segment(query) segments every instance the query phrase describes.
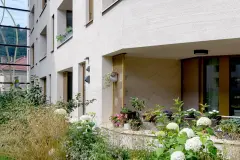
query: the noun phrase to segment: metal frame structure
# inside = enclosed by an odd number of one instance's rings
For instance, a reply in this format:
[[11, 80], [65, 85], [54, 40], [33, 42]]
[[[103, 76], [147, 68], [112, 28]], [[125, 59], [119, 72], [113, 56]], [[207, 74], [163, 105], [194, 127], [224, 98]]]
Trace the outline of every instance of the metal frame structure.
[[[27, 81], [25, 82], [18, 82], [18, 84], [28, 85], [30, 81], [29, 77], [30, 65], [31, 64], [19, 64], [15, 63], [15, 62], [17, 55], [17, 48], [26, 48], [26, 57], [29, 53], [28, 48], [30, 48], [30, 46], [26, 45], [19, 45], [18, 40], [17, 41], [18, 37], [16, 33], [16, 44], [8, 44], [5, 38], [1, 29], [4, 28], [13, 28], [17, 33], [19, 30], [23, 30], [30, 31], [31, 29], [26, 26], [27, 27], [21, 27], [16, 24], [14, 18], [14, 16], [12, 16], [11, 10], [15, 11], [31, 13], [31, 11], [26, 9], [17, 8], [5, 6], [5, 0], [4, 2], [2, 1], [0, 8], [4, 9], [3, 10], [3, 15], [1, 16], [4, 16], [4, 11], [5, 13], [11, 15], [9, 16], [13, 22], [14, 25], [10, 25], [4, 24], [4, 25], [0, 23], [0, 28], [1, 34], [0, 39], [2, 39], [2, 41], [0, 44], [1, 47], [2, 45], [5, 49], [7, 54], [7, 52], [9, 47], [15, 47], [14, 58], [14, 60], [13, 61], [9, 59], [9, 53], [5, 56], [7, 57], [8, 56], [7, 60], [3, 62], [0, 61], [0, 75], [5, 77], [11, 75], [12, 79], [11, 77], [10, 81], [4, 81], [5, 78], [4, 78], [2, 83], [0, 80], [0, 87], [4, 85], [11, 85], [15, 83], [17, 81], [13, 81], [15, 74], [15, 67], [20, 66], [28, 67], [27, 68], [26, 73], [26, 77]], [[2, 71], [1, 66], [8, 66], [9, 68], [9, 70], [5, 68]], [[8, 72], [8, 74], [4, 75], [4, 72]], [[27, 63], [29, 63], [29, 59], [28, 58]], [[13, 75], [12, 77], [12, 73], [14, 73]], [[27, 43], [27, 38], [26, 41]], [[1, 92], [1, 87], [0, 90]]]

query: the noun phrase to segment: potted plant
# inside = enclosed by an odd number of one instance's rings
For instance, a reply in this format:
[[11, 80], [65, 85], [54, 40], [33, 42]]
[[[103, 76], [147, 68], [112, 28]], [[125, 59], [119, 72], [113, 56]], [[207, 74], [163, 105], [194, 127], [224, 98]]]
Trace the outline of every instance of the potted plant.
[[218, 125], [221, 119], [221, 116], [219, 115], [219, 111], [215, 110], [211, 110], [213, 111], [206, 112], [205, 115], [206, 116], [210, 119], [212, 120], [212, 125], [214, 126]]
[[130, 130], [131, 128], [131, 123], [130, 125], [129, 120], [126, 120], [124, 124], [124, 129], [126, 130]]
[[140, 130], [140, 129], [142, 125], [142, 121], [139, 119], [131, 119], [128, 121], [130, 124], [131, 128], [133, 131], [137, 131]]
[[149, 110], [145, 112], [142, 114], [142, 116], [144, 121], [149, 122], [155, 122], [155, 118], [156, 116], [154, 110]]
[[126, 119], [125, 115], [123, 114], [115, 114], [115, 115], [110, 117], [111, 122], [112, 122], [114, 127], [118, 128], [119, 127], [123, 127], [124, 123]]
[[56, 38], [58, 42], [62, 42], [64, 39], [64, 35], [63, 35], [59, 34], [61, 35], [56, 36]]
[[117, 82], [118, 78], [118, 73], [116, 72], [112, 72], [105, 74], [103, 78], [104, 84], [104, 88], [106, 88], [110, 87], [112, 83]]
[[117, 82], [118, 80], [118, 73], [117, 72], [113, 72], [111, 73], [109, 78], [111, 82]]
[[183, 118], [188, 119], [195, 119], [201, 116], [201, 112], [200, 112], [193, 108], [186, 110], [185, 113], [185, 117]]
[[123, 107], [120, 112], [120, 113], [125, 115], [126, 119], [131, 119], [132, 117], [132, 110], [128, 109], [127, 107]]
[[145, 101], [143, 100], [138, 99], [140, 98], [135, 97], [131, 97], [130, 101], [131, 105], [135, 108], [134, 109], [141, 112], [145, 107]]

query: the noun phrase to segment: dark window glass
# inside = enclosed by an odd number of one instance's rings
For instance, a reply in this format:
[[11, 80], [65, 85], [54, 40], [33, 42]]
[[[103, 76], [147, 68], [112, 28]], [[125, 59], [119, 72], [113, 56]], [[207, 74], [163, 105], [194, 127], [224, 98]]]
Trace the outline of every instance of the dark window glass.
[[72, 27], [72, 11], [67, 11], [66, 14], [66, 21], [67, 27]]
[[205, 88], [204, 101], [209, 105], [210, 105], [207, 109], [208, 111], [217, 110], [219, 109], [219, 59], [217, 58], [209, 58], [204, 61], [205, 79]]
[[238, 57], [234, 57], [230, 59], [230, 115], [239, 116], [240, 116], [240, 58]]

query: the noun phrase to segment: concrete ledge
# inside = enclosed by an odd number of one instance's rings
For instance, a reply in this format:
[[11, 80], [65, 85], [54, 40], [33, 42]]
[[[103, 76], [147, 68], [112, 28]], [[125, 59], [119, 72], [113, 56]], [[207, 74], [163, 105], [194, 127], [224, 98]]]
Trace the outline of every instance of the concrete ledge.
[[[149, 147], [148, 143], [149, 144], [156, 138], [155, 134], [152, 133], [155, 131], [149, 130], [141, 130], [139, 131], [125, 130], [122, 128], [114, 128], [112, 124], [108, 123], [109, 124], [103, 124], [100, 126], [103, 134], [107, 136], [109, 140], [109, 142], [113, 145], [120, 146], [132, 149], [148, 149]], [[214, 137], [209, 138], [214, 142], [215, 146], [225, 154], [227, 158], [228, 156], [231, 160], [233, 159], [234, 160], [235, 156], [238, 155], [240, 156], [240, 141], [235, 141], [223, 139], [218, 139]]]

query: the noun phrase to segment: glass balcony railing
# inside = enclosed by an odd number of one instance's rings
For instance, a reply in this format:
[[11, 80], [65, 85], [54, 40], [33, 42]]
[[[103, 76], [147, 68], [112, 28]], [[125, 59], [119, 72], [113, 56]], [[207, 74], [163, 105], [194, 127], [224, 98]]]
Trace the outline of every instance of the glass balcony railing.
[[73, 32], [72, 27], [68, 27], [66, 30], [66, 33], [62, 34], [61, 34], [56, 37], [58, 42], [58, 47], [59, 47], [66, 42], [71, 38], [72, 38], [73, 34]]

